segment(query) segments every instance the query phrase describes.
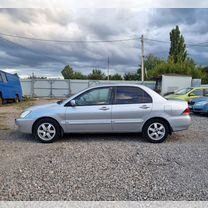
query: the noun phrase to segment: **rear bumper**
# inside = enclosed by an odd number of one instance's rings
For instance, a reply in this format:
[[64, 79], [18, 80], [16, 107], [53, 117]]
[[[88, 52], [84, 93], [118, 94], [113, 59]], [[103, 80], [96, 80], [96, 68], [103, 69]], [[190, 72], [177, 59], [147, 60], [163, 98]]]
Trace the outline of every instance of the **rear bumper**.
[[171, 120], [169, 121], [172, 128], [172, 130], [173, 132], [178, 131], [180, 131], [188, 129], [191, 124], [191, 117], [187, 115], [182, 116], [184, 115], [180, 116], [181, 117], [175, 117], [171, 118]]
[[25, 119], [17, 118], [19, 119], [15, 119], [15, 122], [18, 127], [18, 129], [20, 132], [27, 133], [32, 133], [32, 128], [34, 121], [35, 120]]

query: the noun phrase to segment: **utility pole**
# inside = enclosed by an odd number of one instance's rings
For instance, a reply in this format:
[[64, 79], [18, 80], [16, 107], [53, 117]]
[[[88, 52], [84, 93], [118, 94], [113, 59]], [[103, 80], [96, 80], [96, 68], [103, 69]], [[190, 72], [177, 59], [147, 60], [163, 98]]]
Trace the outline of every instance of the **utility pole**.
[[109, 81], [110, 72], [109, 71], [109, 66], [110, 62], [109, 57], [108, 55], [108, 61], [107, 59], [108, 65], [108, 76], [107, 77]]
[[144, 82], [144, 37], [145, 36], [141, 35], [141, 81]]

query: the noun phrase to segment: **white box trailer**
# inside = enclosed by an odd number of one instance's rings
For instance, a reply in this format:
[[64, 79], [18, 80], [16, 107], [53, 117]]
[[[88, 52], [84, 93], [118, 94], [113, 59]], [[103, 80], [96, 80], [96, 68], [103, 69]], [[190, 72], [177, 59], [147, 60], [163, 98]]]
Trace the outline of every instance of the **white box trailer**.
[[156, 83], [156, 85], [155, 90], [161, 94], [162, 95], [172, 92], [181, 88], [184, 88], [191, 87], [192, 83], [192, 78], [191, 76], [175, 74], [164, 74], [157, 78]]

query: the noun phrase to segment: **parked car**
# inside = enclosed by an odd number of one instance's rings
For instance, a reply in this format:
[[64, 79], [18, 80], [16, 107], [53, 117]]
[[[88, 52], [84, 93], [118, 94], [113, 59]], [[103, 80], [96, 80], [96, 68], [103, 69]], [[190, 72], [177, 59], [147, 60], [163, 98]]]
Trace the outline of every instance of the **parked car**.
[[22, 98], [22, 90], [20, 81], [18, 76], [14, 74], [7, 73], [3, 71], [0, 71], [0, 105], [4, 103], [5, 101], [10, 100], [14, 100], [15, 102], [19, 102]]
[[51, 142], [58, 138], [65, 133], [70, 133], [74, 132], [79, 133], [91, 133], [100, 132], [104, 133], [109, 132], [142, 132], [145, 138], [151, 142], [156, 143], [164, 141], [173, 131], [178, 131], [188, 129], [191, 121], [189, 114], [190, 112], [187, 102], [181, 101], [168, 101], [149, 88], [144, 86], [136, 85], [108, 85], [106, 86], [99, 86], [87, 89], [71, 97], [65, 101], [60, 101], [56, 103], [36, 107], [32, 107], [24, 111], [16, 121], [17, 126], [21, 132], [32, 133], [34, 137], [42, 142]]
[[208, 97], [200, 97], [202, 98], [193, 99], [190, 103], [190, 107], [194, 113], [208, 113]]
[[183, 88], [176, 91], [175, 93], [165, 96], [166, 99], [171, 100], [183, 100], [189, 102], [193, 99], [196, 98], [202, 97], [204, 96], [208, 96], [208, 87], [199, 87], [193, 88], [189, 87], [191, 88]]

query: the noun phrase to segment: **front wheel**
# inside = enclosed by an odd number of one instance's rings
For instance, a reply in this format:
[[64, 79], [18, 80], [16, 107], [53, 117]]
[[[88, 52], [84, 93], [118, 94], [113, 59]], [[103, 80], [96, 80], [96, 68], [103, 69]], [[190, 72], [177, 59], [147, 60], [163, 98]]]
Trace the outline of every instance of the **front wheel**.
[[4, 101], [2, 97], [1, 96], [0, 94], [0, 106], [3, 105]]
[[168, 124], [164, 121], [160, 119], [153, 119], [149, 121], [145, 124], [145, 125], [143, 129], [143, 134], [145, 138], [149, 141], [153, 143], [160, 143], [164, 141], [167, 138], [169, 129], [168, 126]]
[[20, 101], [18, 94], [15, 98], [15, 103], [19, 103]]
[[35, 138], [44, 143], [50, 143], [54, 141], [54, 140], [59, 138], [60, 136], [60, 129], [59, 125], [55, 120], [51, 119], [42, 119], [36, 123], [34, 127], [33, 134]]

